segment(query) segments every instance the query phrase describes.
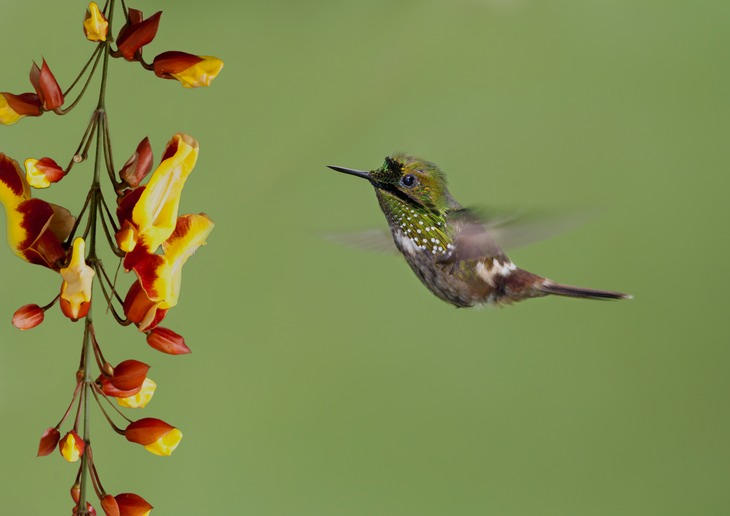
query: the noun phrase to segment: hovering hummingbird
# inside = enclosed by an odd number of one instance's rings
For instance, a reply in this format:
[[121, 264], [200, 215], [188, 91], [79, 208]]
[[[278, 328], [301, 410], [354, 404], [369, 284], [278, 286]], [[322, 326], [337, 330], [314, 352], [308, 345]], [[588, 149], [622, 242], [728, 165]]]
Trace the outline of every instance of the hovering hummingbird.
[[388, 222], [395, 245], [424, 285], [439, 298], [460, 308], [486, 304], [507, 304], [522, 300], [551, 294], [570, 297], [594, 299], [627, 299], [633, 297], [623, 293], [582, 288], [560, 284], [517, 267], [500, 248], [494, 236], [494, 227], [475, 213], [456, 202], [448, 191], [444, 172], [436, 164], [405, 154], [397, 153], [385, 158], [383, 166], [370, 172], [329, 165], [332, 170], [367, 179], [373, 186], [381, 208]]

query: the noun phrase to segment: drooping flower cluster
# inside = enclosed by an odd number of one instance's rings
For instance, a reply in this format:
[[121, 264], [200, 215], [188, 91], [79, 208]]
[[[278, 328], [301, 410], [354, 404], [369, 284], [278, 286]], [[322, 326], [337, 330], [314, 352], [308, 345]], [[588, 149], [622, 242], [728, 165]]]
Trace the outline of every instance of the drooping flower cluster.
[[[0, 202], [6, 211], [8, 244], [21, 259], [59, 273], [59, 284], [49, 304], [25, 304], [14, 313], [11, 324], [24, 331], [43, 323], [46, 311], [57, 304], [70, 321], [84, 320], [81, 362], [74, 372], [76, 380], [71, 402], [58, 423], [44, 431], [38, 447], [38, 456], [50, 455], [56, 448], [67, 462], [81, 462], [71, 492], [75, 505], [73, 514], [97, 514], [88, 499], [92, 487], [106, 515], [147, 515], [153, 507], [137, 494], [127, 493], [112, 496], [104, 491], [93, 456], [88, 414], [91, 399], [95, 401], [114, 431], [156, 455], [170, 455], [180, 443], [183, 432], [164, 421], [150, 417], [132, 420], [119, 408], [142, 409], [151, 401], [157, 385], [148, 375], [150, 365], [128, 358], [112, 367], [103, 354], [92, 319], [93, 305], [99, 306], [98, 314], [108, 312], [123, 326], [135, 324], [151, 347], [172, 356], [190, 353], [182, 335], [158, 325], [179, 300], [183, 265], [198, 248], [204, 245], [215, 224], [204, 214], [178, 215], [182, 188], [197, 162], [199, 146], [195, 138], [179, 132], [167, 143], [158, 166], [153, 171], [152, 145], [145, 137], [127, 162], [119, 170], [114, 166], [105, 104], [110, 57], [139, 63], [158, 77], [178, 80], [185, 88], [208, 86], [224, 66], [220, 59], [174, 51], [162, 52], [149, 63], [143, 59], [143, 48], [155, 39], [161, 16], [160, 11], [145, 19], [141, 11], [129, 8], [118, 10], [126, 19], [114, 38], [112, 28], [116, 1], [110, 0], [102, 10], [95, 2], [89, 3], [83, 23], [83, 34], [97, 46], [76, 79], [64, 92], [45, 60], [31, 67], [30, 81], [34, 91], [18, 94], [0, 92], [0, 124], [10, 125], [27, 116], [36, 117], [50, 110], [62, 116], [76, 107], [100, 69], [99, 100], [79, 144], [65, 168], [49, 157], [25, 159], [24, 165], [0, 152]], [[97, 154], [82, 210], [75, 216], [67, 209], [33, 196], [32, 189], [46, 189], [69, 174], [74, 166], [87, 160], [90, 152]], [[134, 278], [123, 296], [113, 274], [108, 273], [99, 254], [103, 243]], [[70, 427], [62, 434], [62, 426], [76, 408]], [[72, 102], [66, 100], [78, 84], [81, 90]], [[101, 177], [109, 178], [110, 188], [102, 188]], [[104, 190], [110, 191], [114, 200], [110, 204]]]

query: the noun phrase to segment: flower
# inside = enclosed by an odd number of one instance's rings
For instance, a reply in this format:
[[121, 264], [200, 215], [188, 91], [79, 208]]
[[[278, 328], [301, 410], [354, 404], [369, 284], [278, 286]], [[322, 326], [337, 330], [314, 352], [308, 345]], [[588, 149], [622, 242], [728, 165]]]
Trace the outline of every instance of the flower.
[[30, 186], [37, 189], [41, 189], [49, 187], [51, 183], [55, 183], [61, 180], [65, 174], [64, 170], [51, 158], [46, 157], [39, 159], [30, 158], [25, 160], [26, 178]]
[[129, 424], [125, 430], [125, 437], [131, 442], [143, 445], [148, 451], [154, 454], [162, 456], [170, 456], [179, 444], [182, 438], [182, 432], [178, 429], [161, 420], [154, 418], [143, 418]]
[[154, 73], [159, 77], [167, 79], [175, 79], [179, 81], [184, 88], [208, 87], [221, 71], [224, 65], [223, 61], [217, 57], [209, 56], [200, 56], [178, 51], [169, 51], [158, 55], [154, 58], [153, 65]]
[[39, 98], [43, 109], [48, 110], [52, 110], [61, 107], [64, 101], [64, 97], [62, 91], [49, 67], [44, 59], [40, 68], [34, 62], [30, 72], [30, 80]]
[[153, 40], [158, 29], [159, 21], [161, 15], [161, 11], [156, 13], [147, 19], [143, 19], [143, 15], [141, 11], [129, 8], [128, 13], [127, 23], [120, 30], [117, 39], [118, 52], [128, 61], [140, 60], [141, 54], [141, 48]]
[[60, 301], [61, 308], [64, 314], [74, 322], [88, 314], [92, 292], [92, 283], [95, 273], [93, 269], [86, 264], [84, 255], [85, 251], [85, 243], [83, 238], [77, 237], [73, 243], [73, 249], [70, 264], [59, 271], [63, 279], [61, 290]]
[[36, 93], [24, 93], [19, 95], [15, 95], [7, 92], [0, 92], [0, 124], [5, 125], [12, 125], [25, 116], [38, 116], [42, 115], [40, 99]]
[[66, 434], [61, 441], [59, 449], [61, 454], [67, 462], [71, 462], [72, 463], [78, 461], [83, 454], [85, 449], [85, 443], [77, 433], [75, 430], [72, 430]]
[[43, 434], [40, 440], [38, 450], [37, 456], [46, 456], [53, 452], [57, 445], [59, 441], [60, 437], [60, 431], [56, 428], [48, 428]]
[[35, 304], [28, 304], [19, 308], [14, 314], [12, 320], [12, 324], [17, 328], [21, 330], [27, 330], [35, 327], [41, 324], [44, 319], [44, 309]]
[[101, 505], [107, 516], [145, 516], [149, 515], [153, 507], [148, 502], [138, 495], [131, 493], [122, 493], [116, 496], [107, 494], [100, 499]]
[[151, 400], [156, 389], [157, 385], [154, 381], [148, 378], [145, 378], [139, 391], [135, 395], [124, 397], [117, 397], [117, 403], [121, 406], [129, 408], [144, 408]]
[[86, 38], [90, 41], [95, 42], [106, 41], [108, 29], [108, 21], [95, 2], [90, 2], [87, 10], [85, 19], [83, 23], [83, 28]]
[[0, 202], [5, 206], [8, 232], [8, 243], [16, 255], [29, 262], [57, 270], [66, 257], [66, 253], [61, 243], [66, 239], [74, 223], [74, 218], [67, 209], [40, 200], [31, 198], [30, 187], [17, 162], [0, 152]]
[[156, 327], [147, 334], [147, 343], [153, 348], [166, 354], [177, 355], [191, 353], [190, 348], [186, 345], [183, 337], [172, 330], [162, 327]]
[[139, 280], [132, 284], [125, 298], [123, 306], [124, 313], [128, 320], [138, 325], [140, 331], [149, 331], [156, 327], [165, 317], [167, 310], [160, 308], [161, 302], [151, 300], [141, 285]]
[[134, 206], [132, 212], [131, 219], [138, 231], [138, 240], [142, 241], [151, 252], [155, 252], [158, 247], [171, 235], [175, 228], [181, 193], [186, 180], [193, 169], [197, 160], [199, 146], [197, 141], [187, 134], [177, 133], [167, 144], [161, 163], [154, 172]]

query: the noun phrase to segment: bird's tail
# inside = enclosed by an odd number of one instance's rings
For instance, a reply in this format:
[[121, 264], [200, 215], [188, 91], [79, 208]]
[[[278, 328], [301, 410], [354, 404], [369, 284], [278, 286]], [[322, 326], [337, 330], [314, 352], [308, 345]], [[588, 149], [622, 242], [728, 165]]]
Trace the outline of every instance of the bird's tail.
[[536, 288], [541, 292], [548, 294], [579, 298], [602, 300], [625, 299], [633, 299], [632, 295], [624, 293], [576, 287], [567, 285], [557, 284], [549, 280], [545, 280]]

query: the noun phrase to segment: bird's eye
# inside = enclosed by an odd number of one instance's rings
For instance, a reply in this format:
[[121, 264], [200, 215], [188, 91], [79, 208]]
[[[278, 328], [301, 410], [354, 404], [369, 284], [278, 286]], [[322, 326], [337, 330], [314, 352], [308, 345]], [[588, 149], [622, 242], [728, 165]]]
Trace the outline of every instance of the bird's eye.
[[413, 174], [409, 174], [404, 176], [402, 180], [402, 184], [407, 187], [412, 187], [416, 182], [416, 178]]

